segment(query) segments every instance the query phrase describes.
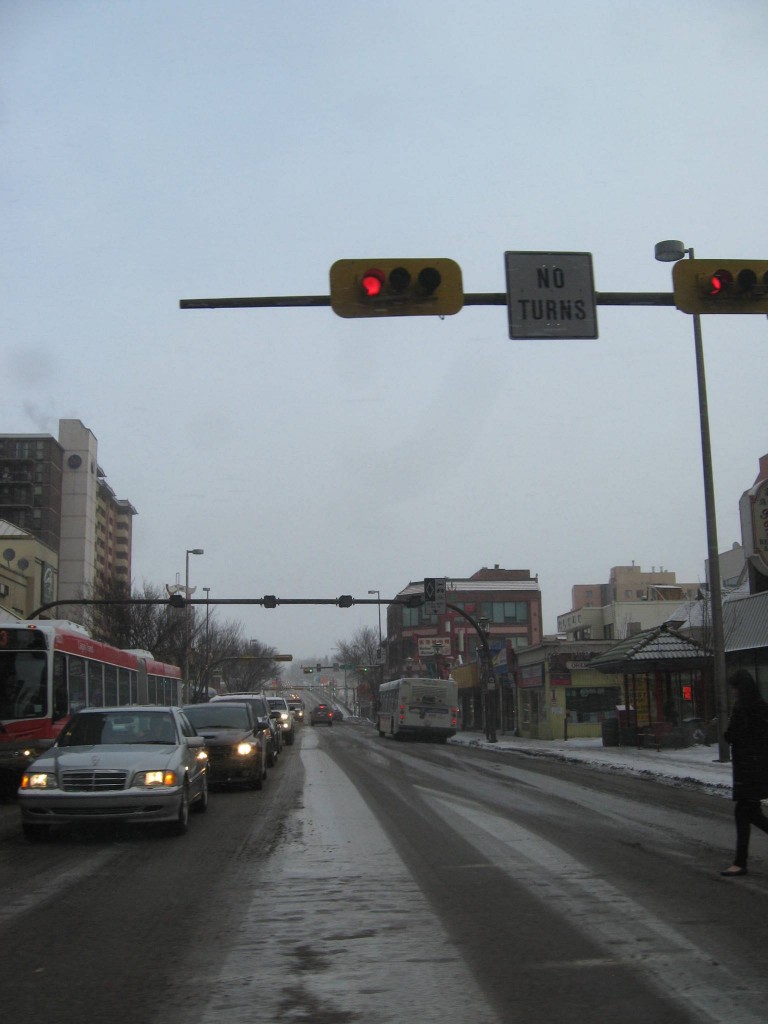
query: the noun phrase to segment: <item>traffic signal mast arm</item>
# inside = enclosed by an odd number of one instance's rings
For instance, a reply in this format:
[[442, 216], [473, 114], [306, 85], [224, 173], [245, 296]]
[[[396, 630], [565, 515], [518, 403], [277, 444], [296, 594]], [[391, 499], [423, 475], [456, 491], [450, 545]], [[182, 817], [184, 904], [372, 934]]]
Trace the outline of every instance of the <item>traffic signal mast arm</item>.
[[[312, 295], [308, 296], [279, 296], [224, 298], [182, 299], [179, 303], [180, 309], [312, 307], [331, 306], [331, 297], [323, 295]], [[675, 306], [674, 292], [595, 292], [596, 305], [619, 306]], [[464, 293], [463, 306], [506, 306], [508, 301], [507, 292], [491, 292], [489, 293]]]

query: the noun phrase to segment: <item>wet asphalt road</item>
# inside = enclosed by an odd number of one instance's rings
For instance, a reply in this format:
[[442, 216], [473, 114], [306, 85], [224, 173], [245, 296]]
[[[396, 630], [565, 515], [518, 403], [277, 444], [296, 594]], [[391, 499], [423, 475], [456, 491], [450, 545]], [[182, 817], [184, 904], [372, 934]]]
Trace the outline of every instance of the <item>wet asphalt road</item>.
[[0, 999], [9, 1019], [50, 1016], [61, 1023], [114, 1018], [157, 1024], [260, 1021], [481, 1023], [513, 1021], [612, 1024], [621, 1019], [658, 1024], [756, 1024], [763, 1021], [768, 851], [756, 836], [753, 871], [739, 882], [721, 880], [716, 871], [730, 861], [733, 836], [730, 802], [697, 790], [473, 748], [401, 743], [379, 738], [371, 727], [347, 722], [326, 729], [305, 726], [295, 747], [286, 749], [262, 792], [213, 792], [208, 814], [193, 816], [188, 836], [177, 838], [150, 830], [95, 829], [61, 834], [41, 845], [22, 838], [14, 805], [0, 806]]

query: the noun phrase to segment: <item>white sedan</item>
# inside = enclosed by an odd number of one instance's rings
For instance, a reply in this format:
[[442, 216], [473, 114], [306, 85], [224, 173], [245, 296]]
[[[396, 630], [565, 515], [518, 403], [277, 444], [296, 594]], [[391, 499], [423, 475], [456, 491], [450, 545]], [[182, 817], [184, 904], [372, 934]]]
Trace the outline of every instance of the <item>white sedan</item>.
[[198, 736], [184, 714], [176, 707], [131, 706], [116, 708], [93, 708], [80, 711], [65, 725], [55, 743], [25, 770], [18, 793], [23, 832], [30, 839], [44, 839], [52, 825], [105, 821], [136, 823], [169, 822], [178, 835], [187, 832], [190, 807], [205, 812], [208, 801], [207, 754], [203, 737]]

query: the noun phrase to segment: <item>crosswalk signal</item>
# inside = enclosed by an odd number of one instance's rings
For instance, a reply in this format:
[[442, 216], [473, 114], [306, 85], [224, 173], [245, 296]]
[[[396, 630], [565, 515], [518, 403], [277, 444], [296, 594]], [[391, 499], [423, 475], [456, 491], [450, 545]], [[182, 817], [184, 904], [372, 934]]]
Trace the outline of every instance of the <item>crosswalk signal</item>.
[[673, 268], [673, 281], [675, 304], [677, 308], [686, 313], [713, 313], [734, 314], [757, 313], [768, 314], [768, 261], [730, 260], [707, 260], [691, 259], [678, 261]]
[[459, 312], [463, 306], [464, 298], [461, 269], [455, 261], [443, 258], [426, 259], [374, 259], [370, 260], [348, 259], [336, 261], [330, 269], [330, 290], [331, 306], [337, 315], [347, 318], [428, 315], [447, 316]]

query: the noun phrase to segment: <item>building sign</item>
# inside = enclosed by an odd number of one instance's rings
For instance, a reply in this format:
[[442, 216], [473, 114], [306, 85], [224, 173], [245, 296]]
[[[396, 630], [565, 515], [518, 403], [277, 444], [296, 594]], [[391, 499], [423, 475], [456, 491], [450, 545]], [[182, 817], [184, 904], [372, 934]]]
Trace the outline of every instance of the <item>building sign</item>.
[[754, 552], [761, 560], [764, 566], [768, 571], [768, 478], [760, 483], [755, 492], [752, 504], [752, 519], [754, 546]]
[[451, 656], [451, 638], [446, 636], [445, 638], [433, 637], [418, 637], [418, 652], [419, 658], [432, 656], [436, 655]]
[[543, 664], [521, 667], [519, 674], [518, 686], [521, 688], [539, 687], [543, 685]]

